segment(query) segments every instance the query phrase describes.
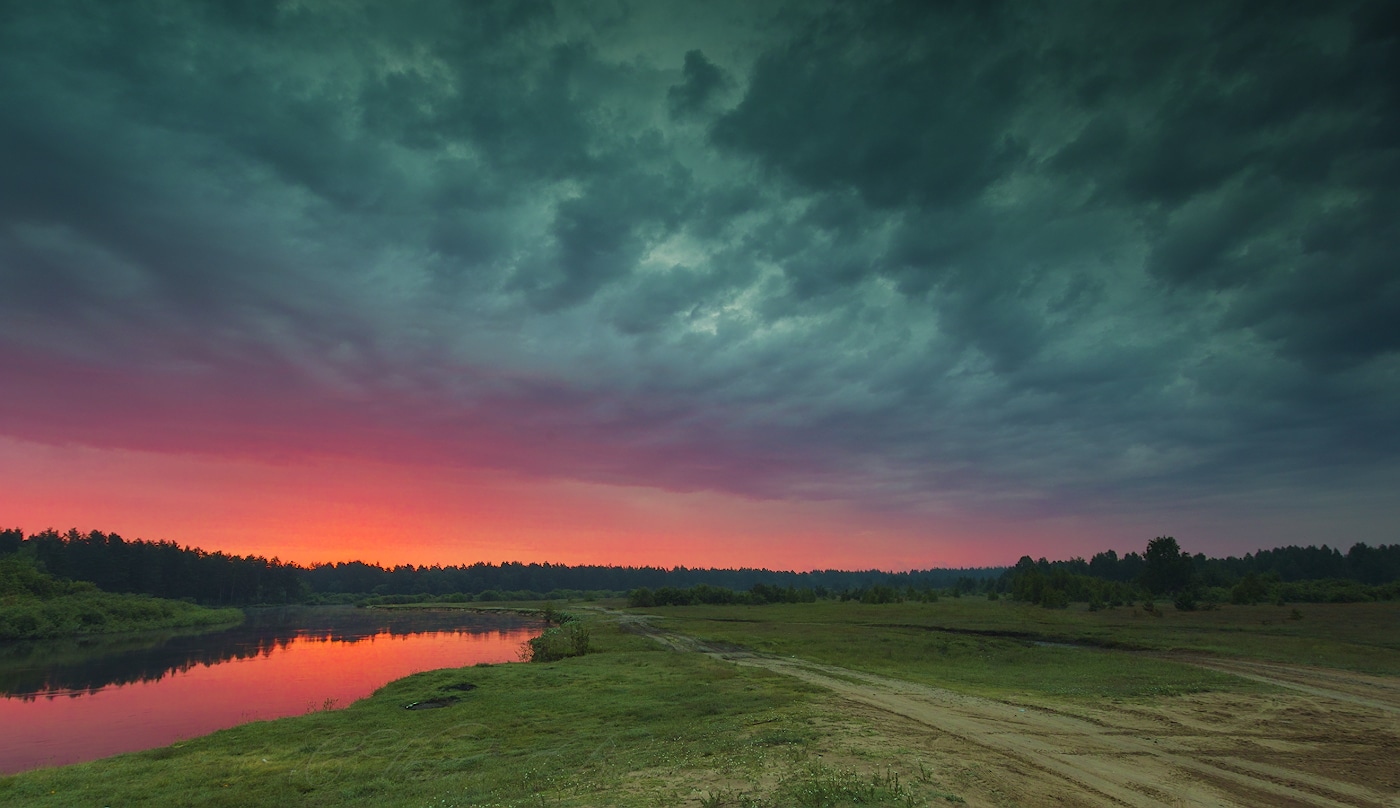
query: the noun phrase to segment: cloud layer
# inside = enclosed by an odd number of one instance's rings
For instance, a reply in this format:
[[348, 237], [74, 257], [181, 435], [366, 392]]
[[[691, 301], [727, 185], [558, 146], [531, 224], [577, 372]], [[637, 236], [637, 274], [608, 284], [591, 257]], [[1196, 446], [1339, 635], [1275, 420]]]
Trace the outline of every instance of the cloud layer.
[[878, 513], [942, 509], [1033, 517], [1176, 510], [1200, 514], [1387, 489], [1400, 469], [1400, 232], [1400, 18], [1393, 3], [1186, 3], [1160, 9], [1085, 3], [603, 4], [396, 2], [238, 4], [61, 2], [0, 8], [0, 432], [22, 441], [272, 460], [336, 457], [503, 472], [535, 478], [795, 501], [841, 499]]

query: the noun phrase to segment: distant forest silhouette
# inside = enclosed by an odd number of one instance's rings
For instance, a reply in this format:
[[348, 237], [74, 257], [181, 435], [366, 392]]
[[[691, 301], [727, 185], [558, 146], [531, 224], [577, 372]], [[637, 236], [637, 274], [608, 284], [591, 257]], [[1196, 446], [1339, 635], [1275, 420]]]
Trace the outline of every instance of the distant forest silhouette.
[[519, 563], [383, 567], [356, 561], [306, 567], [260, 556], [240, 556], [181, 546], [171, 541], [127, 540], [115, 533], [46, 530], [26, 536], [21, 529], [0, 530], [0, 556], [23, 552], [56, 577], [90, 581], [106, 591], [141, 593], [217, 606], [290, 603], [359, 602], [372, 595], [384, 602], [419, 596], [435, 596], [458, 601], [516, 600], [619, 595], [641, 587], [687, 587], [701, 584], [744, 591], [758, 584], [835, 591], [885, 584], [923, 588], [955, 586], [961, 578], [971, 582], [998, 577], [1006, 568], [941, 569], [894, 573], [877, 570], [794, 572], [759, 569], [706, 569]]
[[0, 555], [23, 554], [57, 577], [88, 581], [107, 591], [138, 593], [215, 605], [311, 603], [383, 603], [434, 600], [458, 602], [624, 595], [642, 590], [758, 593], [749, 603], [817, 597], [836, 597], [877, 602], [936, 594], [998, 593], [1053, 607], [1071, 601], [1110, 604], [1156, 594], [1186, 593], [1186, 608], [1199, 598], [1255, 602], [1283, 597], [1293, 600], [1369, 600], [1400, 597], [1400, 545], [1354, 545], [1344, 554], [1333, 548], [1288, 546], [1219, 560], [1181, 551], [1173, 538], [1152, 540], [1145, 554], [1105, 551], [1090, 558], [1053, 561], [1024, 557], [1013, 567], [915, 570], [906, 572], [828, 570], [799, 572], [758, 569], [706, 569], [519, 563], [383, 567], [356, 561], [306, 567], [272, 558], [211, 552], [166, 541], [127, 540], [114, 533], [47, 530], [26, 536], [21, 529], [0, 530]]
[[1080, 557], [1061, 562], [1023, 557], [998, 580], [999, 589], [1016, 599], [1052, 608], [1064, 608], [1071, 602], [1087, 602], [1091, 610], [1129, 604], [1139, 599], [1149, 606], [1154, 598], [1165, 597], [1182, 611], [1211, 608], [1220, 603], [1242, 604], [1305, 602], [1359, 602], [1400, 599], [1400, 544], [1373, 547], [1357, 542], [1344, 554], [1327, 546], [1290, 546], [1260, 551], [1240, 557], [1214, 559], [1182, 550], [1174, 537], [1157, 537], [1149, 542], [1143, 554], [1132, 552], [1120, 557], [1110, 549], [1086, 561]]

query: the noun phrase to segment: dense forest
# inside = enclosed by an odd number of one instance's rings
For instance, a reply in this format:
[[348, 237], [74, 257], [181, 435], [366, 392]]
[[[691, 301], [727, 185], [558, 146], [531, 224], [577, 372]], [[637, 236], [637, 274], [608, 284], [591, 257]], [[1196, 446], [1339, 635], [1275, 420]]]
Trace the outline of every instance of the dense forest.
[[455, 602], [629, 595], [640, 605], [791, 602], [831, 597], [872, 603], [973, 594], [1004, 595], [1053, 608], [1084, 601], [1094, 608], [1164, 597], [1187, 609], [1219, 603], [1358, 601], [1400, 598], [1400, 544], [1374, 547], [1356, 543], [1345, 554], [1328, 547], [1284, 547], [1224, 559], [1188, 554], [1170, 536], [1153, 539], [1142, 554], [1105, 551], [1090, 558], [1053, 561], [1024, 557], [1011, 568], [935, 569], [893, 573], [876, 570], [790, 572], [761, 569], [703, 569], [521, 563], [384, 567], [358, 562], [301, 566], [271, 558], [210, 552], [165, 541], [126, 540], [114, 533], [47, 530], [26, 536], [21, 529], [0, 530], [0, 558], [17, 555], [59, 579], [89, 582], [108, 592], [145, 594], [220, 606], [284, 603], [385, 603], [438, 600]]
[[185, 599], [209, 605], [232, 606], [260, 603], [283, 603], [301, 600], [305, 594], [300, 567], [256, 556], [237, 556], [182, 547], [170, 541], [125, 541], [121, 536], [94, 531], [84, 535], [73, 529], [62, 535], [51, 529], [25, 537], [20, 529], [0, 531], [0, 557], [13, 554], [30, 557], [47, 573], [62, 579], [87, 581], [108, 592], [145, 594], [168, 599]]

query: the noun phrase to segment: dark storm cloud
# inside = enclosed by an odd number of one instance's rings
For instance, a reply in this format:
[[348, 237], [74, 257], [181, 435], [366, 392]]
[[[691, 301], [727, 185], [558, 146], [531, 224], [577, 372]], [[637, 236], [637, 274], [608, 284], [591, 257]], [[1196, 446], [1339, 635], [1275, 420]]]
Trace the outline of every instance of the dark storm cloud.
[[794, 37], [760, 56], [743, 100], [715, 126], [714, 139], [718, 145], [753, 154], [766, 164], [817, 190], [856, 188], [872, 206], [955, 204], [967, 201], [1025, 157], [1024, 148], [1008, 130], [1009, 119], [1026, 88], [1017, 75], [1026, 65], [1018, 49], [989, 51], [986, 39], [1000, 37], [1002, 26], [985, 6], [944, 9], [922, 5], [875, 4], [871, 8], [834, 10], [805, 25]]
[[708, 60], [700, 50], [687, 51], [685, 57], [682, 81], [670, 87], [667, 96], [671, 114], [676, 117], [683, 117], [703, 112], [713, 103], [717, 94], [731, 85], [730, 79], [723, 70]]
[[1065, 3], [673, 4], [664, 8], [542, 3], [68, 4], [0, 9], [0, 344], [7, 387], [26, 390], [2, 403], [6, 434], [42, 440], [203, 451], [358, 453], [680, 489], [717, 488], [758, 496], [851, 497], [873, 505], [938, 503], [1048, 513], [1180, 503], [1223, 493], [1366, 485], [1396, 470], [1400, 356], [1400, 148], [1400, 47], [1393, 4], [1186, 3], [1165, 7]]

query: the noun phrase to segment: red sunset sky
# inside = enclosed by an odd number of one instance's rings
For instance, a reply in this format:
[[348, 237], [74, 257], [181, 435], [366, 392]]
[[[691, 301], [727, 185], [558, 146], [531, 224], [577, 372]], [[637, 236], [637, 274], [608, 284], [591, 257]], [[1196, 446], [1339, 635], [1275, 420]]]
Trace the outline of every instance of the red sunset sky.
[[307, 563], [359, 559], [392, 565], [486, 561], [890, 569], [1012, 564], [1023, 554], [1061, 558], [1140, 549], [1158, 534], [1217, 557], [1287, 544], [1392, 543], [1400, 516], [1400, 229], [1393, 48], [1361, 8], [1287, 9], [1241, 25], [1225, 4], [1166, 10], [1016, 6], [982, 14], [979, 4], [648, 3], [606, 13], [589, 4], [431, 5], [267, 4], [259, 14], [177, 2], [160, 12], [96, 3], [80, 22], [43, 3], [0, 12], [0, 527], [94, 530]]

